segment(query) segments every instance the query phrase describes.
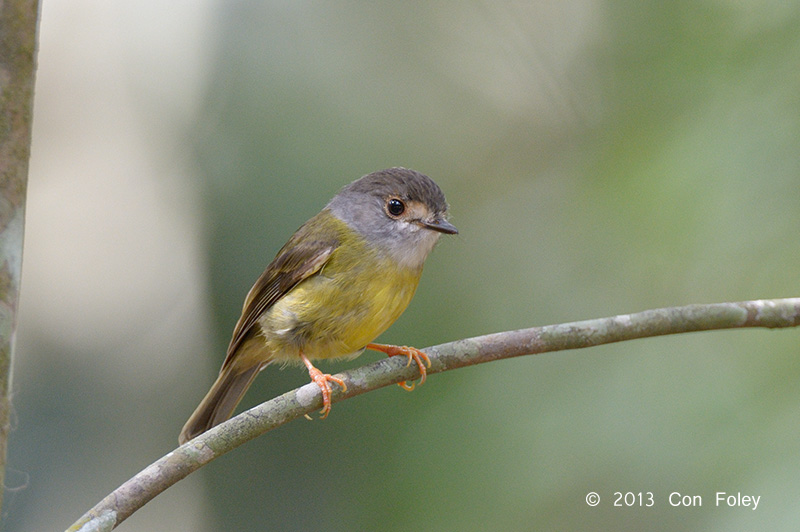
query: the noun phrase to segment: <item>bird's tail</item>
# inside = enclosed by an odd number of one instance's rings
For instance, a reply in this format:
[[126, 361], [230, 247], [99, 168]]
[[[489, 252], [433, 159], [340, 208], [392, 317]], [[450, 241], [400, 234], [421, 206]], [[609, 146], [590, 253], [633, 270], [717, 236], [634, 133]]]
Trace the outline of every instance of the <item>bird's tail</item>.
[[179, 443], [182, 444], [199, 435], [216, 425], [230, 418], [234, 410], [255, 378], [261, 368], [258, 364], [243, 371], [231, 364], [222, 369], [218, 377], [211, 388], [184, 426], [179, 436]]

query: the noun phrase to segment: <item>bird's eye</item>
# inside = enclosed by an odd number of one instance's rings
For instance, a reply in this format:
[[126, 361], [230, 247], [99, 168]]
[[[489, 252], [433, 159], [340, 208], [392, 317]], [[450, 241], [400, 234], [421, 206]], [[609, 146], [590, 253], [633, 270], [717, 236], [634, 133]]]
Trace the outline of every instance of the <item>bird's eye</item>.
[[404, 203], [400, 200], [396, 198], [392, 198], [387, 202], [386, 207], [388, 213], [392, 216], [396, 217], [401, 215], [405, 211], [406, 207]]

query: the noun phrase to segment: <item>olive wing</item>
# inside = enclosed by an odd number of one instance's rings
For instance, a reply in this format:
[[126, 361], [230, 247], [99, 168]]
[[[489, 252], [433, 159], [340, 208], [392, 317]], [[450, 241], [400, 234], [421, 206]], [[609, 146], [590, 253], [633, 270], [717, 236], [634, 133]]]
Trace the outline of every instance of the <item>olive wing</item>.
[[338, 241], [334, 239], [324, 239], [304, 238], [302, 227], [280, 251], [251, 288], [245, 300], [242, 313], [234, 329], [223, 368], [230, 363], [239, 346], [256, 323], [259, 317], [297, 284], [320, 271], [338, 246]]

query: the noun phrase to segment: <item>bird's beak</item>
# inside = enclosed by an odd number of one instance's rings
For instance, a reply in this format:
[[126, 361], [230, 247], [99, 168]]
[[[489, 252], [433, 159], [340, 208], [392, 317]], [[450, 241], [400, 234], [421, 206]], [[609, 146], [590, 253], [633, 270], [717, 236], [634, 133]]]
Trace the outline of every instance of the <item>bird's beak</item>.
[[449, 234], [458, 234], [457, 228], [446, 220], [442, 218], [438, 218], [431, 221], [424, 221], [424, 220], [420, 222], [423, 227], [442, 233]]

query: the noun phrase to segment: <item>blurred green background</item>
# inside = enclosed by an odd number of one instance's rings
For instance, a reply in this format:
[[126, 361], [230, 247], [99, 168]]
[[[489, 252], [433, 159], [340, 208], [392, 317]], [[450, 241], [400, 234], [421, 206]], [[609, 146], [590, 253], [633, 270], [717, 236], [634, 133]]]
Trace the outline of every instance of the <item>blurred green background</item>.
[[[432, 176], [446, 192], [460, 236], [443, 240], [428, 262], [416, 299], [382, 340], [421, 347], [485, 333], [691, 303], [797, 296], [800, 255], [800, 6], [795, 2], [702, 1], [450, 2], [53, 2], [43, 2], [18, 349], [13, 386], [16, 411], [2, 519], [6, 531], [62, 530], [110, 491], [175, 446], [179, 429], [213, 380], [248, 288], [290, 234], [347, 182], [380, 168], [404, 165]], [[796, 530], [800, 521], [800, 338], [795, 330], [739, 330], [666, 337], [493, 363], [434, 376], [411, 395], [393, 387], [338, 404], [325, 422], [298, 420], [242, 447], [163, 493], [119, 528], [126, 531], [373, 530], [745, 530]], [[268, 368], [244, 399], [247, 407], [307, 382], [304, 370]], [[716, 491], [761, 496], [759, 509], [715, 507]], [[654, 492], [653, 508], [614, 508], [615, 491]], [[702, 508], [672, 508], [667, 501], [671, 492], [703, 496]], [[379, 358], [372, 352], [354, 361], [321, 366], [334, 372]], [[602, 496], [596, 509], [583, 502], [590, 490]]]

